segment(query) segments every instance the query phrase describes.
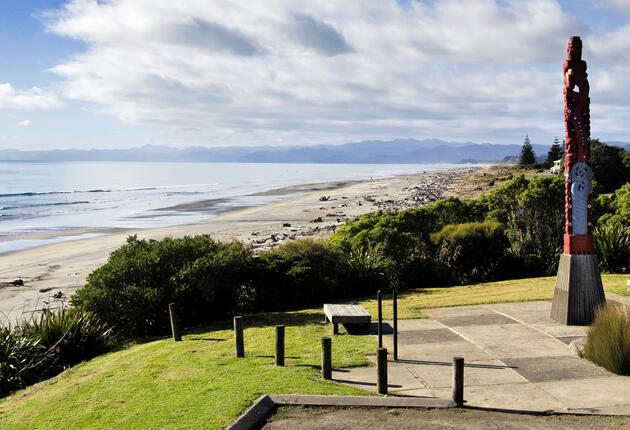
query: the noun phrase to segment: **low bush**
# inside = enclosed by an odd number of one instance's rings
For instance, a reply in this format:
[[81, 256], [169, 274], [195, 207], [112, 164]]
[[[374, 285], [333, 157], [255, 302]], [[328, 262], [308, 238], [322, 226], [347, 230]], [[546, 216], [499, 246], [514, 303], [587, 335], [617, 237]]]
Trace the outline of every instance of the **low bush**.
[[604, 271], [612, 273], [627, 273], [630, 269], [630, 228], [624, 226], [618, 223], [600, 225], [595, 228], [593, 234], [595, 249], [597, 255], [599, 259], [600, 268]]
[[265, 311], [294, 309], [328, 300], [348, 296], [347, 288], [341, 282], [343, 270], [342, 256], [337, 248], [330, 243], [311, 239], [300, 239], [279, 246], [271, 250], [262, 252], [257, 259], [257, 271], [252, 280], [253, 291], [255, 296], [253, 305], [254, 311]]
[[30, 384], [53, 376], [73, 365], [101, 354], [111, 349], [114, 345], [111, 329], [94, 314], [77, 309], [69, 308], [44, 312], [31, 319], [22, 321], [13, 327], [0, 327], [0, 397], [3, 397], [18, 389]]
[[494, 270], [501, 264], [509, 245], [504, 227], [500, 222], [481, 222], [458, 224], [450, 224], [445, 226], [438, 232], [431, 235], [431, 240], [438, 248], [437, 261], [446, 267], [451, 282], [462, 284], [494, 279]]
[[16, 331], [8, 327], [0, 327], [0, 398], [4, 397], [14, 391], [38, 380], [36, 376], [37, 372], [42, 366], [42, 362], [46, 356], [45, 349], [41, 346], [37, 340], [31, 339]]
[[596, 314], [594, 322], [588, 331], [585, 347], [585, 355], [588, 359], [614, 373], [622, 375], [630, 375], [630, 312], [627, 308], [618, 306], [608, 306], [600, 308]]
[[169, 328], [168, 303], [175, 302], [183, 325], [192, 325], [204, 321], [224, 318], [232, 313], [239, 304], [240, 294], [246, 294], [246, 284], [252, 268], [251, 252], [241, 242], [220, 243], [214, 241], [208, 234], [175, 239], [168, 237], [159, 241], [138, 240], [136, 236], [129, 237], [125, 245], [111, 253], [106, 264], [97, 269], [88, 276], [86, 285], [74, 294], [71, 301], [74, 306], [96, 313], [107, 324], [115, 327], [115, 333], [126, 338], [142, 337], [165, 334]]
[[48, 373], [55, 374], [68, 367], [101, 354], [111, 349], [114, 344], [111, 328], [93, 313], [75, 308], [64, 308], [44, 312], [28, 320], [23, 321], [14, 329], [25, 337], [34, 341], [48, 352]]

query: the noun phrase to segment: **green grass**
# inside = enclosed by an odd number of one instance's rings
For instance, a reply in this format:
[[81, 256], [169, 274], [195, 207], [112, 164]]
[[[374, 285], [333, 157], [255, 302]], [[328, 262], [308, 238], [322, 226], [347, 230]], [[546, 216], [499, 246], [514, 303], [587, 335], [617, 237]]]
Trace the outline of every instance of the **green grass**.
[[[398, 315], [400, 319], [419, 318], [426, 318], [421, 309], [441, 307], [528, 301], [553, 299], [556, 276], [548, 277], [522, 279], [484, 283], [446, 288], [420, 288], [406, 291], [399, 294], [398, 305]], [[628, 296], [626, 280], [630, 278], [629, 274], [602, 274], [602, 280], [605, 291]], [[374, 298], [354, 301], [362, 306], [372, 315], [377, 315], [377, 303]], [[390, 320], [393, 316], [391, 295], [384, 296], [383, 307], [383, 317]]]
[[[232, 332], [226, 323], [184, 337], [184, 341], [176, 343], [167, 339], [136, 345], [124, 350], [108, 354], [79, 365], [52, 379], [23, 390], [0, 402], [0, 428], [14, 429], [41, 428], [51, 429], [76, 428], [140, 429], [187, 428], [221, 428], [237, 416], [260, 395], [266, 393], [365, 395], [369, 393], [319, 378], [318, 368], [321, 357], [321, 337], [332, 335], [331, 326], [323, 323], [323, 314], [312, 311], [294, 313], [263, 315], [244, 319], [245, 358], [235, 359]], [[333, 363], [335, 367], [367, 365], [365, 355], [374, 353], [377, 342], [366, 336], [335, 336], [333, 343]], [[286, 324], [285, 368], [274, 366], [274, 324]]]
[[[221, 322], [185, 335], [183, 342], [174, 343], [169, 338], [137, 345], [99, 357], [74, 367], [54, 378], [21, 391], [0, 401], [0, 428], [23, 429], [106, 428], [110, 429], [191, 428], [221, 428], [234, 419], [261, 394], [277, 393], [364, 395], [369, 393], [336, 383], [322, 380], [319, 376], [321, 337], [333, 334], [331, 324], [324, 324], [321, 308], [296, 312], [258, 315], [244, 318], [246, 358], [235, 359], [231, 322]], [[416, 289], [399, 295], [399, 318], [421, 318], [423, 308], [552, 299], [556, 277], [546, 277], [443, 288]], [[367, 336], [342, 335], [333, 337], [333, 366], [338, 367], [367, 365], [365, 355], [375, 353], [376, 341]], [[274, 367], [274, 328], [276, 324], [286, 324], [286, 368]], [[627, 275], [603, 274], [604, 290], [625, 295]], [[376, 301], [372, 299], [356, 300], [376, 318]], [[384, 305], [384, 318], [391, 318], [391, 301], [388, 295]]]

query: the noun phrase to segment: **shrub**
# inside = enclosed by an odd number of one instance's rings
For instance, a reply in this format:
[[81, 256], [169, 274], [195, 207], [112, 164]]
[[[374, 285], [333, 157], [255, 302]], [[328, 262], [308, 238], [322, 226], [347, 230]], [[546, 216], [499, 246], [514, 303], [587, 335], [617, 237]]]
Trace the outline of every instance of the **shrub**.
[[338, 249], [330, 243], [311, 239], [301, 239], [281, 245], [271, 250], [262, 252], [257, 259], [257, 272], [252, 281], [255, 295], [254, 306], [257, 311], [264, 311], [294, 309], [305, 305], [319, 303], [333, 299], [348, 296], [348, 292], [340, 281], [342, 274], [342, 257]]
[[544, 274], [552, 274], [556, 272], [560, 254], [562, 250], [564, 227], [564, 181], [559, 178], [537, 178], [530, 181], [522, 191], [516, 195], [507, 211], [507, 232], [512, 254], [522, 256], [530, 254], [537, 255], [541, 258], [541, 269]]
[[438, 246], [438, 261], [446, 267], [453, 281], [461, 284], [493, 279], [494, 275], [493, 271], [499, 266], [506, 253], [508, 243], [504, 226], [497, 222], [477, 222], [453, 225], [447, 225], [438, 232], [431, 235], [432, 242]]
[[46, 357], [45, 349], [40, 345], [37, 340], [26, 337], [22, 334], [8, 327], [0, 327], [0, 398], [4, 397], [16, 390], [38, 380], [37, 377], [38, 370], [42, 367], [42, 362]]
[[618, 306], [607, 306], [599, 309], [596, 313], [595, 319], [587, 334], [587, 338], [585, 346], [585, 355], [588, 359], [614, 373], [624, 375], [630, 375], [630, 312], [627, 308]]
[[600, 268], [605, 271], [613, 273], [627, 273], [630, 269], [630, 229], [620, 224], [614, 223], [599, 226], [595, 228], [593, 233], [595, 249], [597, 255], [599, 259]]
[[72, 304], [95, 313], [101, 317], [103, 322], [115, 327], [116, 333], [127, 338], [150, 336], [167, 333], [169, 328], [168, 303], [176, 302], [183, 326], [225, 317], [234, 310], [239, 295], [251, 269], [251, 252], [240, 242], [217, 243], [207, 235], [174, 239], [169, 237], [159, 241], [138, 240], [136, 236], [129, 237], [125, 245], [111, 253], [106, 264], [97, 269], [88, 276], [86, 286], [73, 295]]
[[75, 308], [63, 308], [44, 312], [29, 320], [22, 321], [16, 328], [19, 333], [37, 343], [48, 351], [50, 362], [48, 372], [54, 374], [68, 367], [101, 354], [109, 350], [114, 344], [111, 328], [101, 321], [99, 317], [90, 312]]
[[347, 284], [351, 288], [351, 292], [359, 294], [367, 294], [382, 289], [395, 286], [396, 282], [391, 259], [383, 254], [381, 243], [374, 246], [369, 242], [352, 247], [346, 256], [345, 263], [348, 269], [347, 276]]
[[627, 158], [627, 151], [620, 147], [608, 145], [596, 139], [591, 139], [591, 154], [589, 162], [592, 168], [593, 174], [593, 178], [603, 187], [603, 192], [610, 193], [624, 184], [630, 181], [630, 167], [624, 162]]

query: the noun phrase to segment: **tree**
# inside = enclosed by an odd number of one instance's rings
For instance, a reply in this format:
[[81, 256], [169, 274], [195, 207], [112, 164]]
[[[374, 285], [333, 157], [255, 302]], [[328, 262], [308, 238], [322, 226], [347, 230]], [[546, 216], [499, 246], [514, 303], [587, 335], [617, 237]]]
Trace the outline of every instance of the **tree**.
[[547, 157], [544, 164], [547, 168], [553, 166], [554, 161], [560, 160], [563, 154], [563, 150], [557, 137], [555, 137], [552, 146], [548, 152]]
[[519, 165], [523, 166], [536, 164], [536, 158], [528, 135], [527, 134], [521, 151]]
[[630, 167], [624, 163], [626, 157], [624, 148], [608, 145], [596, 139], [590, 139], [591, 149], [591, 155], [589, 163], [593, 172], [593, 177], [602, 187], [602, 192], [606, 193], [610, 193], [614, 191], [622, 185], [630, 181]]

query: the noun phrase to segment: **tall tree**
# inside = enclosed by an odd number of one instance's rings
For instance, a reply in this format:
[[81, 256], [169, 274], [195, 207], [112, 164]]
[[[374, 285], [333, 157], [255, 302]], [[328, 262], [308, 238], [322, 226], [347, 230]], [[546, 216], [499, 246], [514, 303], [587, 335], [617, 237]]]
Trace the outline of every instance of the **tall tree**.
[[536, 164], [536, 159], [535, 154], [528, 135], [527, 134], [521, 151], [519, 164], [522, 166]]
[[545, 166], [550, 167], [553, 165], [554, 161], [562, 159], [563, 151], [559, 141], [558, 137], [556, 136], [552, 145], [548, 152], [547, 157], [545, 161]]
[[623, 148], [606, 144], [596, 139], [589, 139], [591, 146], [591, 155], [589, 163], [593, 172], [593, 179], [602, 186], [602, 192], [609, 193], [614, 191], [625, 183], [630, 182], [630, 167], [624, 162], [627, 157]]

